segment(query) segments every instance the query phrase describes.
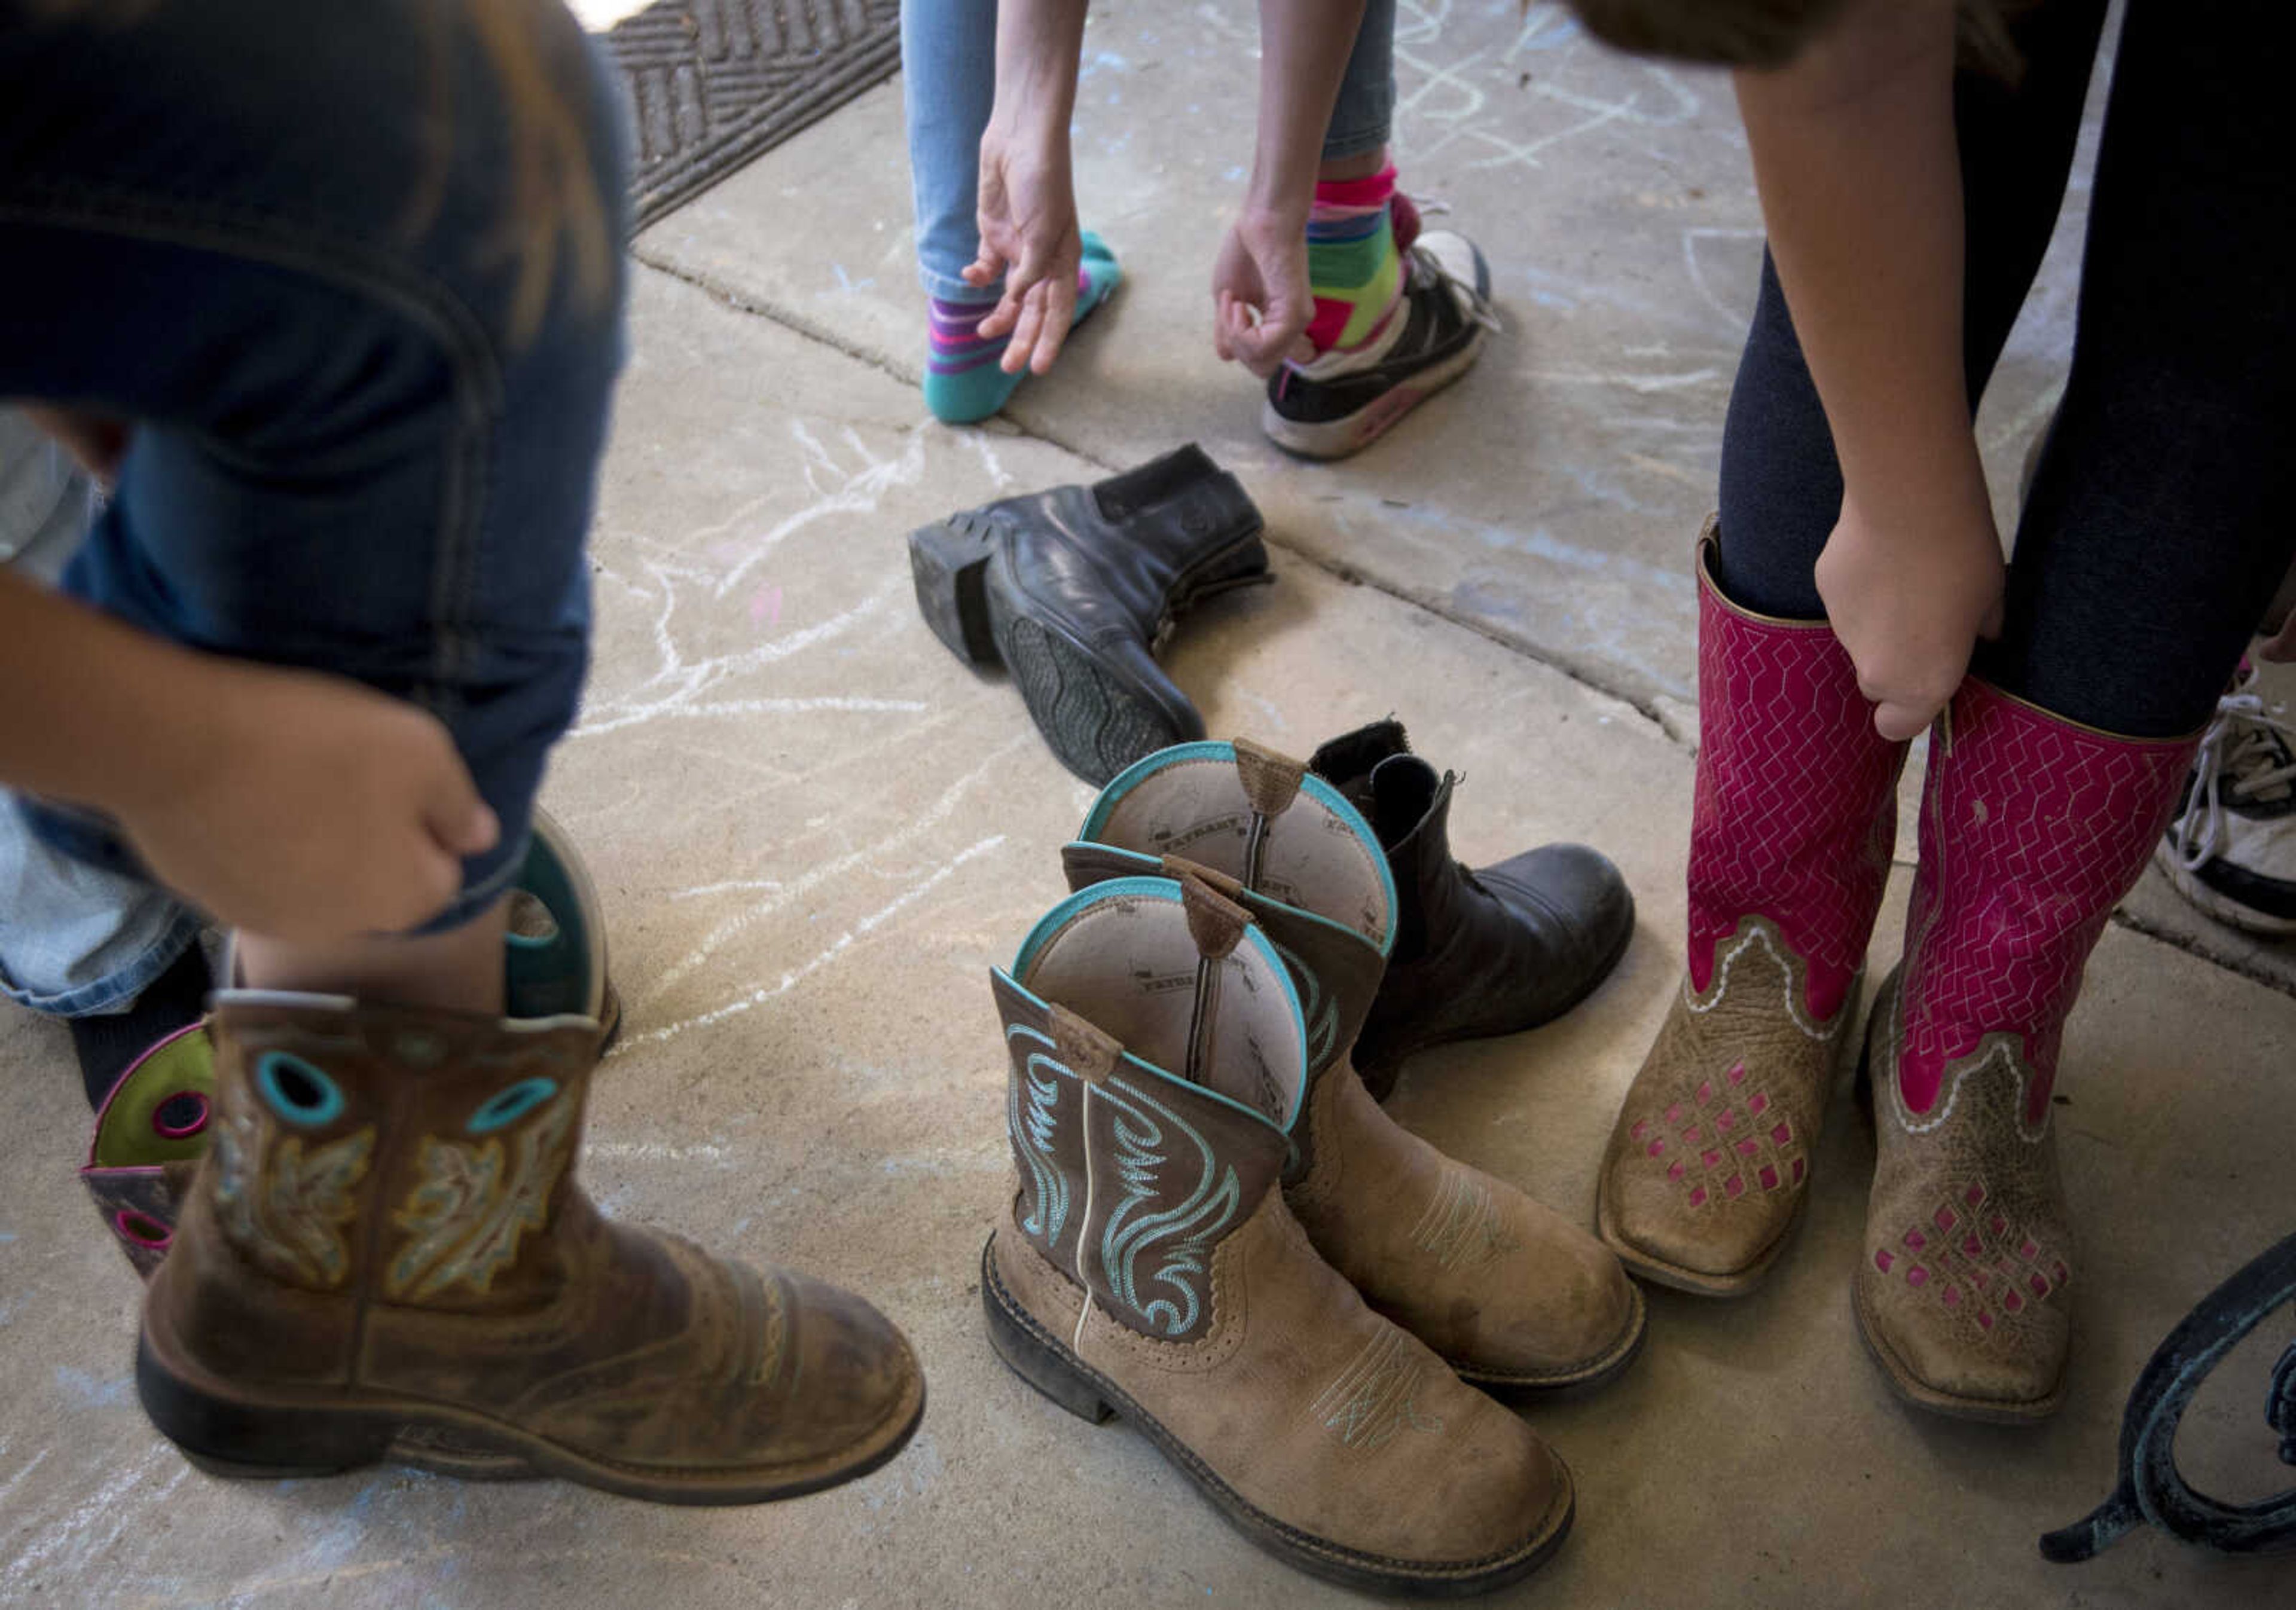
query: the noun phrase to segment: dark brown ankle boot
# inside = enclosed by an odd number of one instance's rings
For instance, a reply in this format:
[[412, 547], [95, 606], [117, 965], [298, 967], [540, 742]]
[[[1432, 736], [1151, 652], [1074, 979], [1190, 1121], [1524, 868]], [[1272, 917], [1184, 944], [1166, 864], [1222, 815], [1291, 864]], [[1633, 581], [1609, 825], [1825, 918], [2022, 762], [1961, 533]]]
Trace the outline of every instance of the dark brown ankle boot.
[[288, 1477], [340, 1471], [439, 1443], [449, 1472], [511, 1459], [533, 1472], [662, 1502], [726, 1505], [792, 1496], [865, 1474], [899, 1451], [922, 1412], [922, 1377], [902, 1336], [861, 1299], [797, 1275], [719, 1262], [682, 1239], [603, 1221], [571, 1177], [598, 1031], [586, 1017], [515, 1021], [274, 993], [230, 992], [217, 998], [214, 1142], [145, 1303], [137, 1385], [152, 1421], [202, 1467], [225, 1475]]

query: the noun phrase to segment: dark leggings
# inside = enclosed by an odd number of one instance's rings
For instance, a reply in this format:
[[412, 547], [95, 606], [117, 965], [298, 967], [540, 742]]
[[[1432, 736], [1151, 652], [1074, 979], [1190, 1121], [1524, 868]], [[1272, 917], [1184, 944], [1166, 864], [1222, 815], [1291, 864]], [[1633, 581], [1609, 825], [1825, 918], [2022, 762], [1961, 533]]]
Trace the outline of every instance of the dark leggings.
[[[2131, 736], [2178, 736], [2203, 723], [2296, 551], [2296, 298], [2288, 282], [2296, 251], [2284, 178], [2296, 119], [2251, 12], [2235, 0], [2131, 0], [2117, 61], [2092, 196], [2072, 362], [2063, 399], [2035, 471], [2009, 563], [2004, 637], [1980, 648], [1973, 669], [1997, 685], [2065, 717]], [[2016, 84], [1964, 72], [1956, 92], [1966, 217], [1965, 356], [1972, 413], [2040, 263], [2064, 188], [2105, 5], [2103, 0], [2046, 0], [2018, 18], [2025, 69]], [[1837, 517], [1842, 487], [1829, 431], [1773, 270], [1766, 258], [1758, 307], [1728, 410], [1721, 470], [1722, 582], [1734, 599], [1762, 613], [1807, 618], [1823, 614], [1812, 568]]]

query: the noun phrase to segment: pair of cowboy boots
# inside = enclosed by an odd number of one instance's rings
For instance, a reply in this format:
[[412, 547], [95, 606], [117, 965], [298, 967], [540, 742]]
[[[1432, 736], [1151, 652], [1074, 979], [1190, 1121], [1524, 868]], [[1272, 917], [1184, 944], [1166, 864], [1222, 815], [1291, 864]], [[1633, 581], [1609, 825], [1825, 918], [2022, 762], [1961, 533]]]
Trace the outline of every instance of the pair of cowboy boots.
[[923, 1378], [906, 1341], [862, 1299], [794, 1273], [718, 1260], [682, 1238], [604, 1220], [574, 1179], [587, 1092], [614, 1012], [594, 898], [569, 846], [543, 834], [524, 877], [548, 920], [513, 928], [504, 963], [510, 1015], [501, 1018], [281, 992], [220, 991], [208, 1021], [148, 1056], [108, 1101], [88, 1177], [113, 1230], [148, 1279], [137, 1363], [138, 1392], [152, 1419], [197, 1466], [218, 1475], [276, 1478], [327, 1474], [388, 1459], [472, 1479], [554, 1475], [630, 1496], [680, 1504], [738, 1504], [791, 1496], [865, 1475], [899, 1451], [922, 1414]]
[[1394, 1124], [1365, 1091], [1350, 1061], [1395, 944], [1398, 893], [1382, 840], [1337, 789], [1303, 767], [1247, 744], [1193, 742], [1152, 756], [1113, 780], [1062, 857], [1074, 894], [1041, 920], [992, 985], [1011, 1059], [1007, 1115], [1019, 1188], [983, 1253], [982, 1295], [990, 1338], [1007, 1365], [1051, 1399], [1088, 1420], [1120, 1415], [1146, 1434], [1250, 1538], [1305, 1571], [1369, 1590], [1463, 1593], [1493, 1589], [1535, 1570], [1568, 1532], [1575, 1500], [1568, 1468], [1531, 1430], [1486, 1394], [1591, 1385], [1626, 1368], [1644, 1335], [1641, 1295], [1595, 1239], [1509, 1187], [1452, 1160]]
[[[2089, 952], [2166, 827], [2194, 743], [2120, 738], [2070, 722], [1970, 678], [1934, 728], [1922, 804], [1919, 858], [1903, 963], [1882, 987], [1863, 1042], [1878, 1135], [1876, 1166], [1853, 1298], [1859, 1333], [1895, 1390], [1916, 1404], [1960, 1418], [2016, 1423], [2047, 1417], [2062, 1402], [2069, 1341], [2067, 1292], [2077, 1262], [2049, 1118], [2062, 1036]], [[1765, 618], [1730, 602], [1715, 576], [1712, 523], [1699, 544], [1701, 727], [1690, 860], [1687, 977], [1620, 1113], [1598, 1189], [1598, 1231], [1633, 1271], [1703, 1295], [1734, 1296], [1754, 1289], [1780, 1254], [1803, 1209], [1834, 1075], [1853, 1050], [1862, 968], [1890, 868], [1903, 746], [1878, 737], [1850, 660], [1825, 622]]]

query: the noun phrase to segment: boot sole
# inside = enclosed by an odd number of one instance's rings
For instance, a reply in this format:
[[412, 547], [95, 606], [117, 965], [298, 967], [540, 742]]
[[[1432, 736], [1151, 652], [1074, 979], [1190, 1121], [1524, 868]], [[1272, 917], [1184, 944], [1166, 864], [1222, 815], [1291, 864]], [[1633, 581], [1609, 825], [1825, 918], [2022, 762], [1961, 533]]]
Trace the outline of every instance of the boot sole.
[[1334, 420], [1310, 424], [1286, 419], [1270, 401], [1263, 401], [1261, 427], [1274, 445], [1295, 456], [1325, 462], [1347, 458], [1368, 447], [1428, 399], [1456, 381], [1477, 362], [1487, 340], [1487, 332], [1480, 329], [1461, 352], [1395, 388], [1353, 413]]
[[1565, 1467], [1558, 1515], [1524, 1548], [1488, 1559], [1436, 1566], [1353, 1550], [1288, 1524], [1263, 1512], [1234, 1492], [1191, 1451], [1112, 1383], [1086, 1364], [1021, 1306], [996, 1272], [993, 1232], [982, 1254], [980, 1285], [989, 1340], [1000, 1358], [1021, 1380], [1064, 1410], [1095, 1425], [1119, 1416], [1144, 1435], [1253, 1543], [1302, 1572], [1361, 1591], [1458, 1598], [1485, 1593], [1520, 1581], [1546, 1563], [1568, 1534], [1575, 1516], [1575, 1491]]
[[1629, 1283], [1633, 1311], [1620, 1340], [1595, 1361], [1563, 1372], [1515, 1373], [1487, 1370], [1454, 1360], [1445, 1360], [1461, 1379], [1496, 1397], [1558, 1396], [1592, 1392], [1622, 1375], [1640, 1354], [1648, 1336], [1647, 1302], [1640, 1289]]
[[1636, 912], [1630, 892], [1628, 896], [1628, 919], [1620, 936], [1584, 984], [1555, 1008], [1530, 1020], [1498, 1028], [1439, 1034], [1410, 1043], [1402, 1050], [1390, 1052], [1368, 1070], [1358, 1063], [1357, 1073], [1374, 1099], [1383, 1103], [1395, 1089], [1405, 1062], [1410, 1058], [1439, 1046], [1524, 1033], [1559, 1020], [1589, 999], [1611, 976], [1630, 945], [1634, 936]]
[[1062, 630], [1033, 618], [1009, 596], [996, 566], [997, 532], [989, 520], [967, 513], [911, 532], [908, 541], [914, 589], [921, 613], [938, 639], [960, 659], [980, 668], [1007, 668], [1033, 720], [1062, 764], [1098, 787], [1141, 757], [1197, 735], [1182, 729], [1161, 704]]
[[914, 1389], [866, 1440], [840, 1455], [780, 1468], [742, 1467], [671, 1475], [585, 1454], [472, 1411], [411, 1400], [376, 1399], [344, 1405], [339, 1397], [248, 1396], [180, 1361], [167, 1361], [148, 1327], [139, 1339], [135, 1377], [140, 1399], [152, 1423], [203, 1473], [231, 1479], [308, 1479], [395, 1461], [464, 1479], [506, 1480], [549, 1475], [627, 1497], [682, 1506], [746, 1505], [801, 1496], [866, 1475], [898, 1455], [922, 1419], [925, 1396], [922, 1372], [914, 1373]]

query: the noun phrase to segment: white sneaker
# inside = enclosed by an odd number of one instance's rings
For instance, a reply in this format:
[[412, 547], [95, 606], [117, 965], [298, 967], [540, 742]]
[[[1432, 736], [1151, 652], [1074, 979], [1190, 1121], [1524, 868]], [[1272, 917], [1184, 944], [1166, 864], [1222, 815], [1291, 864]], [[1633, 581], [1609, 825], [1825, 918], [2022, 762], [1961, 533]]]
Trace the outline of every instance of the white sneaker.
[[2157, 849], [2155, 859], [2178, 892], [2203, 911], [2235, 928], [2262, 935], [2296, 935], [2296, 730], [2283, 716], [2283, 707], [2266, 707], [2253, 667], [2244, 665], [2202, 740], [2177, 818]]

